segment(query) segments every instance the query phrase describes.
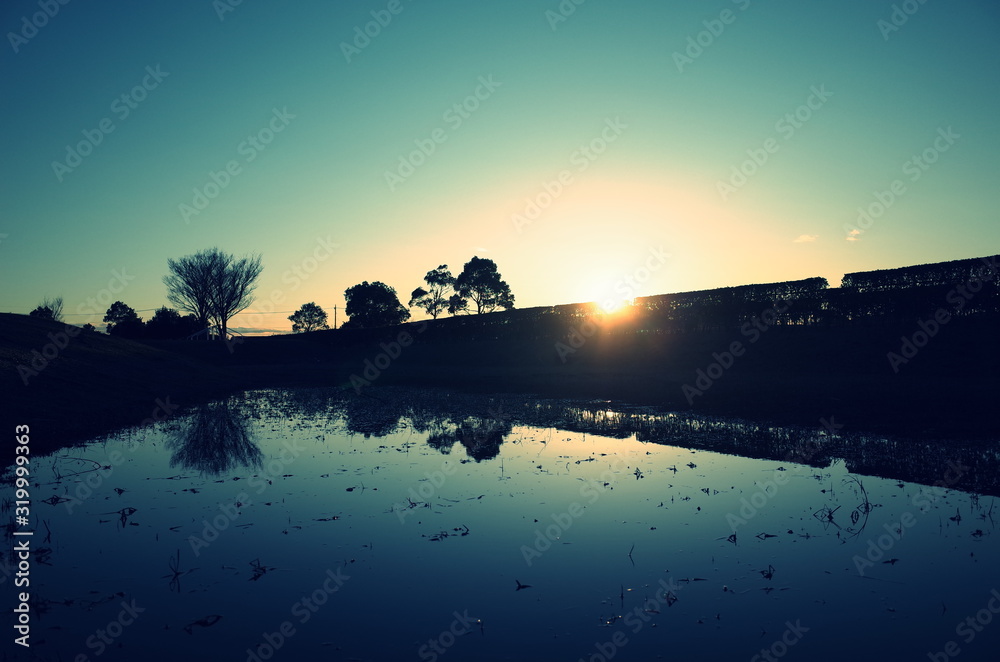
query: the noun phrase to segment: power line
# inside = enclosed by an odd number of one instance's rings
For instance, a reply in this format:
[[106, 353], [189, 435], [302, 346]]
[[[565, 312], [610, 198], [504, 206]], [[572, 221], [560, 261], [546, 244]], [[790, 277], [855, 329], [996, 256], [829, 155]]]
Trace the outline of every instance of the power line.
[[[64, 313], [61, 315], [62, 317], [77, 316], [92, 316], [100, 313], [95, 312], [93, 313]], [[159, 308], [152, 308], [154, 309], [149, 309], [135, 310], [136, 313], [141, 312], [148, 312], [152, 311], [159, 310]]]
[[[297, 310], [266, 312], [250, 311], [245, 310], [238, 313], [234, 316], [249, 314], [260, 315], [291, 314], [299, 311]], [[100, 313], [63, 313], [61, 317], [80, 316], [92, 316]], [[137, 313], [144, 312], [150, 312], [160, 310], [160, 308], [152, 308], [148, 309], [133, 310]], [[320, 307], [324, 310], [337, 309], [339, 310], [340, 306], [336, 306]]]

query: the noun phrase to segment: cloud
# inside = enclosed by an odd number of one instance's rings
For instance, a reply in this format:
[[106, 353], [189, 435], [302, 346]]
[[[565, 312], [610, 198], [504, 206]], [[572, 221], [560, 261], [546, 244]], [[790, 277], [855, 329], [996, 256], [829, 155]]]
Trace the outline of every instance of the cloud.
[[860, 241], [860, 237], [861, 231], [857, 229], [852, 229], [846, 238], [846, 240], [851, 242]]
[[250, 327], [230, 327], [227, 329], [231, 332], [239, 333], [245, 335], [274, 334], [282, 334], [289, 333], [288, 329], [281, 330], [277, 329], [258, 328]]
[[813, 235], [803, 234], [793, 240], [793, 243], [809, 243], [814, 242], [818, 239], [819, 235]]

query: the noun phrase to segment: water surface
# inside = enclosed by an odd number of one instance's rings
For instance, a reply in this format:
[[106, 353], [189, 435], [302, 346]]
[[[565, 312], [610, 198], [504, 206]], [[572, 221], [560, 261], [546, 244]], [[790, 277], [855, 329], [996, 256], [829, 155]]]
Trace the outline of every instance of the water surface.
[[[963, 660], [996, 660], [1000, 590], [995, 519], [996, 445], [969, 448], [921, 446], [891, 462], [900, 443], [882, 439], [852, 440], [822, 429], [790, 431], [725, 421], [659, 415], [646, 410], [373, 388], [360, 398], [321, 390], [252, 392], [150, 427], [34, 460], [33, 646], [17, 659], [74, 660], [114, 659], [545, 660], [753, 659], [764, 650], [773, 658], [812, 660], [927, 659], [953, 642]], [[872, 466], [896, 468], [895, 479], [863, 473]]]

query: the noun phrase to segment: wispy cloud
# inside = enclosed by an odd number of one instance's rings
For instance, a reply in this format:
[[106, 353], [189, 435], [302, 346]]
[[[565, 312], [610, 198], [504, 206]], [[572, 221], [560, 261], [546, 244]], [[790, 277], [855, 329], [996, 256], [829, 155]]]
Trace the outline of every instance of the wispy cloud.
[[792, 243], [809, 243], [814, 242], [818, 239], [819, 235], [803, 234], [794, 239]]
[[282, 334], [289, 333], [288, 329], [281, 330], [279, 329], [257, 328], [251, 327], [230, 327], [228, 331], [239, 333], [245, 335], [272, 334]]
[[857, 229], [852, 229], [846, 238], [846, 240], [851, 242], [860, 241], [860, 237], [861, 231]]

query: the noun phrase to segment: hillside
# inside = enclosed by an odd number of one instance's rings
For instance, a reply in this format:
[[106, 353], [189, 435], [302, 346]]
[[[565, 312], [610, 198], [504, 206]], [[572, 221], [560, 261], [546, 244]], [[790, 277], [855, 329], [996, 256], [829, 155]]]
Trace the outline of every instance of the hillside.
[[74, 337], [66, 336], [66, 325], [21, 315], [0, 314], [0, 380], [5, 396], [1, 416], [4, 429], [12, 431], [12, 426], [27, 423], [31, 426], [33, 446], [37, 451], [161, 415], [165, 410], [192, 405], [200, 400], [225, 393], [234, 386], [233, 380], [222, 371], [205, 363], [135, 342], [82, 331]]
[[[773, 327], [755, 337], [728, 330], [653, 334], [617, 334], [612, 330], [599, 330], [568, 353], [565, 335], [458, 340], [451, 334], [420, 333], [420, 323], [350, 334], [332, 330], [300, 335], [248, 339], [227, 349], [224, 343], [166, 341], [144, 344], [95, 333], [81, 334], [65, 343], [63, 325], [18, 315], [0, 314], [0, 361], [5, 399], [2, 416], [5, 427], [29, 421], [37, 444], [68, 443], [163, 414], [161, 405], [184, 408], [214, 397], [253, 388], [313, 386], [339, 386], [352, 393], [383, 385], [434, 386], [472, 391], [522, 393], [553, 397], [611, 400], [656, 406], [664, 410], [686, 411], [816, 427], [831, 417], [854, 432], [871, 432], [917, 438], [995, 439], [999, 430], [993, 412], [1000, 359], [995, 348], [995, 321], [984, 318], [954, 320], [895, 373], [886, 353], [899, 350], [902, 337], [912, 335], [914, 324]], [[410, 334], [413, 342], [404, 348], [392, 346], [402, 331]], [[742, 342], [742, 355], [725, 357], [734, 341]], [[40, 352], [53, 356], [45, 366], [39, 359]], [[35, 358], [37, 374], [27, 373]]]

